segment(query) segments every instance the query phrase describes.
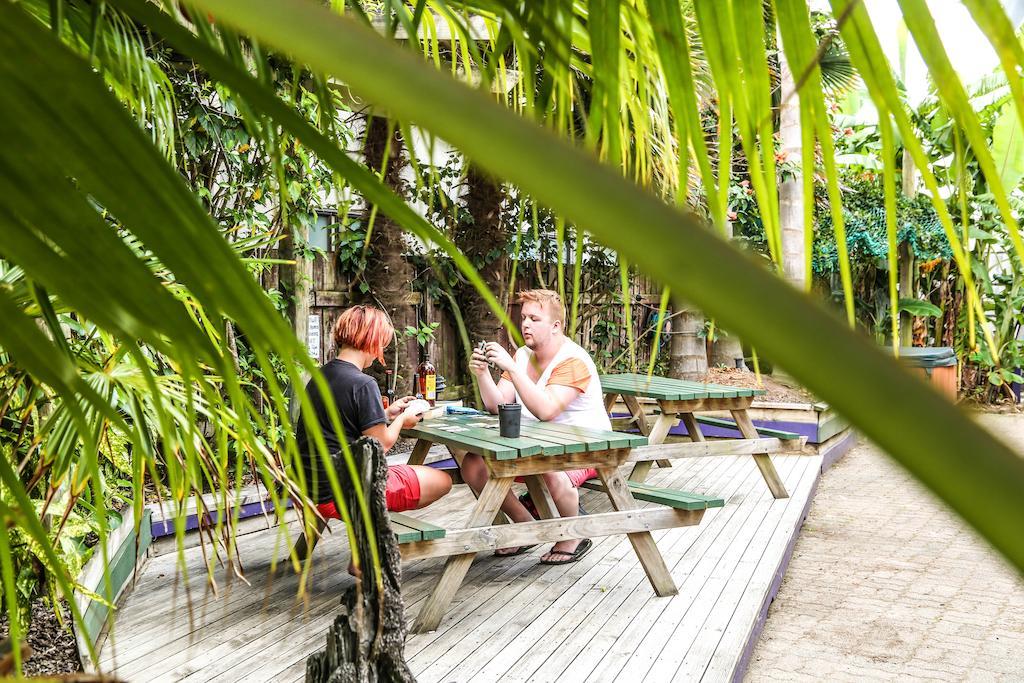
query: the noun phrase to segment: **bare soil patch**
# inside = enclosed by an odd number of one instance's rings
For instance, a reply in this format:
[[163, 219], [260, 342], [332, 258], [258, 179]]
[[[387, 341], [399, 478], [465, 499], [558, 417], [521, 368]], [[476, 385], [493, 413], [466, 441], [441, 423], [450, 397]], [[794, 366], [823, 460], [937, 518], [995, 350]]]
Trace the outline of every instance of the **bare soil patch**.
[[710, 368], [701, 381], [712, 384], [717, 384], [743, 388], [763, 389], [766, 393], [757, 399], [769, 402], [814, 403], [818, 400], [807, 390], [795, 384], [793, 380], [776, 376], [763, 374], [759, 375], [753, 372], [733, 368], [718, 367]]

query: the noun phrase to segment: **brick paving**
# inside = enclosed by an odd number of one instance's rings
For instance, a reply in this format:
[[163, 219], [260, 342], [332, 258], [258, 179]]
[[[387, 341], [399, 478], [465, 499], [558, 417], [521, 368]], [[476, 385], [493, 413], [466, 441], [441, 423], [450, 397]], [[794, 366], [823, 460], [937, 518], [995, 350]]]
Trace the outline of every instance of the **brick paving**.
[[[959, 519], [876, 448], [863, 441], [824, 474], [782, 584], [748, 668], [745, 681], [812, 681], [917, 680], [1024, 681], [1024, 580]], [[1019, 448], [1024, 448], [1024, 415], [984, 415], [979, 419]]]

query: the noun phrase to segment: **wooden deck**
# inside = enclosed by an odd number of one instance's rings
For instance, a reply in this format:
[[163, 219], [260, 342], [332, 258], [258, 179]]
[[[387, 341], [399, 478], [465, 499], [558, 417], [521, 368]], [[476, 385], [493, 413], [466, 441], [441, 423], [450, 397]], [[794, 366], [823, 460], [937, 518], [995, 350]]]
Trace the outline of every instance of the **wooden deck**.
[[[700, 526], [653, 532], [679, 587], [677, 597], [657, 598], [625, 537], [596, 538], [594, 549], [580, 562], [559, 568], [537, 565], [542, 549], [514, 558], [479, 556], [437, 631], [408, 638], [406, 658], [420, 681], [611, 681], [628, 674], [631, 680], [731, 680], [737, 674], [795, 536], [818, 480], [822, 456], [792, 455], [773, 458], [791, 498], [774, 500], [750, 456], [728, 456], [677, 461], [672, 469], [652, 469], [648, 483], [726, 498], [725, 508], [709, 510]], [[185, 551], [188, 581], [181, 579], [174, 554], [152, 558], [118, 614], [113, 635], [101, 643], [101, 667], [127, 681], [300, 681], [304, 676], [304, 657], [323, 646], [342, 591], [348, 586], [346, 541], [340, 532], [324, 539], [316, 548], [314, 576], [306, 602], [295, 599], [297, 580], [286, 566], [271, 573], [272, 557], [291, 541], [275, 529], [239, 538], [247, 583], [217, 570], [218, 597], [208, 590], [201, 548]], [[443, 558], [406, 563], [403, 587], [409, 620], [415, 616], [443, 568]], [[455, 510], [472, 503], [469, 490], [458, 486], [453, 493], [420, 515], [441, 526]], [[583, 505], [593, 512], [606, 511], [608, 498], [593, 492], [583, 492]]]

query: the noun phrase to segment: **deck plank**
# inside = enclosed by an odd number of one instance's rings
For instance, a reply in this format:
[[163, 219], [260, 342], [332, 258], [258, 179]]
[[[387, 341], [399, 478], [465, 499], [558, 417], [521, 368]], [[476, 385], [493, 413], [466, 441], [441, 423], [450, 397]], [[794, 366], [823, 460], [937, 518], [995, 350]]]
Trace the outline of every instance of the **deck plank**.
[[[821, 456], [779, 455], [774, 459], [792, 498], [774, 501], [749, 456], [725, 456], [677, 461], [675, 468], [653, 468], [649, 483], [727, 499], [725, 507], [708, 511], [700, 526], [654, 532], [655, 537], [681, 593], [673, 598], [656, 598], [625, 536], [598, 539], [592, 551], [580, 562], [558, 568], [537, 566], [543, 546], [515, 558], [480, 555], [437, 631], [408, 638], [406, 658], [420, 681], [479, 680], [610, 680], [629, 672], [630, 678], [723, 680], [732, 676], [818, 476]], [[219, 597], [208, 591], [201, 549], [185, 550], [189, 581], [181, 579], [175, 554], [152, 558], [117, 615], [114, 639], [101, 643], [100, 662], [126, 680], [243, 681], [303, 679], [305, 655], [322, 648], [341, 593], [352, 581], [345, 571], [349, 555], [343, 529], [337, 524], [316, 548], [310, 586], [304, 602], [295, 599], [297, 580], [282, 558], [299, 529], [292, 523], [285, 538], [272, 529], [239, 538], [240, 555], [251, 587], [218, 569]], [[444, 566], [442, 558], [414, 561], [403, 565], [403, 590], [410, 622], [420, 610]], [[464, 486], [417, 516], [445, 528], [462, 520], [473, 496]], [[587, 491], [582, 498], [589, 512], [610, 510], [605, 494]], [[270, 562], [276, 549], [280, 557], [278, 573], [270, 578]], [[188, 619], [186, 584], [191, 595], [192, 619]]]
[[[544, 672], [557, 669], [564, 671], [565, 680], [580, 681], [587, 679], [604, 659], [606, 654], [618, 648], [622, 653], [621, 657], [628, 657], [638, 645], [637, 640], [630, 643], [622, 640], [627, 631], [641, 637], [642, 619], [637, 618], [643, 611], [649, 619], [652, 610], [664, 609], [665, 603], [642, 589], [646, 579], [638, 563], [620, 585], [613, 588], [612, 600], [595, 616], [594, 623], [584, 623], [538, 670]], [[713, 547], [723, 528], [739, 509], [728, 505], [724, 508], [709, 512], [696, 535], [670, 547], [667, 554], [673, 576], [683, 579], [681, 589], [685, 587], [685, 578], [694, 568], [702, 555]], [[723, 474], [727, 483], [718, 489], [728, 498], [734, 498], [740, 488], [748, 486], [747, 482], [755, 475], [735, 460]], [[647, 620], [648, 628], [652, 622]]]
[[[504, 677], [508, 680], [527, 680], [532, 676], [546, 677], [550, 671], [564, 672], [581, 649], [585, 648], [597, 634], [610, 615], [631, 610], [630, 600], [637, 602], [638, 609], [652, 594], [642, 588], [649, 585], [642, 568], [634, 557], [627, 556], [617, 581], [600, 586], [577, 605], [571, 605], [547, 631], [536, 631], [537, 641], [531, 645], [529, 651], [514, 662]], [[681, 576], [679, 561], [714, 527], [710, 523], [710, 515], [706, 515], [704, 522], [689, 534], [680, 534], [674, 529], [661, 534], [657, 541], [677, 582]], [[738, 486], [735, 473], [726, 468], [712, 486], [723, 495], [731, 495], [730, 487]]]
[[[525, 646], [545, 635], [547, 621], [561, 616], [560, 605], [573, 605], [578, 591], [608, 584], [608, 575], [620, 565], [639, 566], [630, 546], [617, 538], [601, 539], [584, 559], [574, 565], [546, 568], [542, 577], [536, 577], [533, 571], [506, 590], [509, 603], [496, 611], [494, 605], [481, 604], [474, 618], [457, 627], [465, 633], [449, 650], [445, 647], [450, 638], [436, 644], [434, 650], [442, 655], [423, 673], [422, 680], [469, 680], [477, 677], [488, 678], [488, 674], [477, 671], [491, 663], [492, 647], [500, 649], [500, 659], [515, 659]], [[559, 577], [545, 591], [538, 592], [537, 581], [550, 581], [549, 576]], [[603, 501], [604, 506], [610, 506], [606, 497], [597, 494], [585, 497], [587, 501]], [[588, 509], [598, 510], [597, 505], [588, 505]], [[487, 643], [488, 647], [482, 650], [481, 643]]]
[[[732, 513], [727, 517], [721, 514], [722, 519], [705, 540], [705, 544], [695, 548], [683, 561], [686, 567], [678, 598], [671, 601], [655, 600], [638, 590], [630, 599], [644, 602], [644, 606], [624, 631], [615, 638], [613, 644], [599, 661], [588, 680], [612, 680], [628, 669], [630, 677], [641, 677], [661, 653], [669, 634], [665, 634], [666, 624], [671, 623], [678, 611], [685, 613], [697, 592], [718, 564], [718, 560], [727, 550], [754, 508], [750, 505], [729, 504], [740, 497], [747, 498], [753, 495], [750, 490], [759, 475], [747, 468], [740, 492], [730, 497], [722, 511]], [[681, 647], [681, 643], [674, 643], [672, 647]], [[631, 667], [638, 667], [636, 673]]]

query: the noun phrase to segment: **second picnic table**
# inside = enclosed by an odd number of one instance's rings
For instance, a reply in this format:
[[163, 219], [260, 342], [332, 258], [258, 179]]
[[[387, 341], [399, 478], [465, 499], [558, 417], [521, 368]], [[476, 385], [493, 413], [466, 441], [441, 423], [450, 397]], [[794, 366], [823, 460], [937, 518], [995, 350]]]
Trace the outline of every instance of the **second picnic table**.
[[[779, 438], [763, 438], [749, 416], [748, 410], [755, 396], [765, 393], [761, 390], [714, 385], [663, 377], [624, 373], [600, 375], [606, 410], [610, 413], [617, 399], [621, 396], [640, 432], [648, 437], [650, 446], [644, 450], [646, 456], [635, 465], [629, 480], [643, 482], [654, 461], [667, 465], [669, 458], [727, 454], [751, 454], [774, 498], [788, 498], [788, 493], [768, 454], [781, 449]], [[699, 423], [717, 423], [721, 426], [734, 426], [743, 435], [743, 440], [712, 443], [706, 442]], [[680, 419], [693, 443], [664, 444], [669, 431]], [[734, 425], [695, 416], [696, 411], [717, 411], [728, 410], [735, 421]], [[651, 425], [639, 398], [655, 399], [659, 410]]]
[[[413, 625], [414, 633], [435, 630], [479, 551], [626, 533], [656, 593], [660, 596], [677, 594], [676, 586], [650, 531], [699, 524], [706, 508], [722, 506], [723, 500], [665, 490], [661, 506], [638, 510], [630, 487], [617, 468], [628, 461], [631, 448], [648, 443], [647, 437], [544, 422], [523, 422], [520, 438], [510, 439], [499, 436], [497, 417], [485, 414], [437, 416], [401, 433], [404, 437], [418, 439], [408, 462], [421, 465], [432, 444], [444, 444], [459, 463], [468, 451], [483, 456], [490, 476], [461, 529], [444, 529], [444, 536], [402, 544], [403, 559], [448, 556], [447, 564]], [[546, 473], [595, 467], [614, 511], [560, 519], [540, 476]], [[495, 516], [516, 478], [523, 476], [542, 520], [528, 523], [494, 524]]]

